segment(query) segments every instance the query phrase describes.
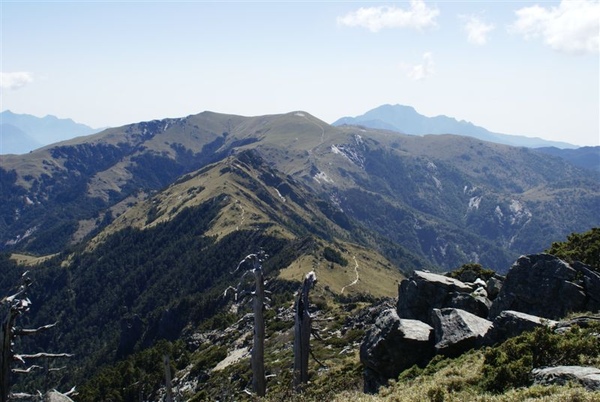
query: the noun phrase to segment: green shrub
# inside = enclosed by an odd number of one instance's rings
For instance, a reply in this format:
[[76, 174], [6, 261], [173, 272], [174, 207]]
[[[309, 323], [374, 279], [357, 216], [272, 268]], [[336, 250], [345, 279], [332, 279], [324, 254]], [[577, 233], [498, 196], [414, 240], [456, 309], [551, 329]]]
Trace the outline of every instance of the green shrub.
[[483, 266], [477, 263], [467, 263], [455, 270], [447, 273], [446, 276], [456, 279], [462, 280], [461, 277], [468, 273], [472, 273], [473, 276], [477, 278], [481, 278], [484, 280], [488, 280], [496, 273], [492, 270], [483, 268]]
[[589, 231], [581, 234], [573, 233], [567, 237], [567, 241], [563, 242], [554, 242], [546, 252], [564, 260], [570, 262], [579, 261], [592, 267], [595, 271], [600, 272], [600, 228], [593, 228]]
[[221, 312], [209, 318], [202, 322], [199, 329], [206, 330], [223, 330], [225, 329], [237, 321], [238, 317], [234, 314], [229, 312]]
[[428, 399], [431, 402], [444, 402], [445, 398], [445, 392], [443, 388], [439, 387], [436, 387], [429, 389], [427, 393]]
[[201, 371], [207, 370], [213, 367], [227, 356], [227, 348], [223, 346], [210, 346], [205, 349], [201, 351], [199, 358], [195, 361], [193, 366], [189, 374], [193, 376], [199, 375]]
[[347, 266], [348, 264], [348, 260], [342, 257], [341, 253], [338, 251], [330, 247], [325, 247], [325, 248], [323, 252], [323, 257], [327, 260], [331, 262], [336, 263], [342, 266]]
[[511, 388], [522, 387], [531, 385], [530, 373], [534, 368], [559, 365], [600, 365], [600, 340], [596, 335], [600, 329], [597, 324], [584, 329], [575, 326], [560, 335], [545, 327], [540, 327], [533, 331], [510, 339], [497, 347], [486, 349], [482, 385], [487, 391], [501, 393]]

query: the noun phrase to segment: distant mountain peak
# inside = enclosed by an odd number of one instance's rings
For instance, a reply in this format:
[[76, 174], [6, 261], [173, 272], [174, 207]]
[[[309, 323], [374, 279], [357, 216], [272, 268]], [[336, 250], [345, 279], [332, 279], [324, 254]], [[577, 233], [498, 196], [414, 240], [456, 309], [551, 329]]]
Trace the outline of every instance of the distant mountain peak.
[[[4, 145], [0, 150], [0, 154], [21, 154], [26, 153], [41, 146], [47, 145], [77, 137], [92, 134], [101, 131], [101, 129], [95, 129], [83, 124], [76, 122], [69, 118], [62, 118], [52, 115], [47, 115], [43, 117], [39, 117], [28, 114], [19, 114], [6, 110], [0, 113], [0, 138]], [[26, 137], [27, 141], [23, 141]]]
[[331, 124], [335, 126], [344, 125], [360, 125], [371, 128], [380, 129], [386, 129], [412, 135], [441, 134], [453, 134], [471, 137], [486, 141], [514, 146], [519, 146], [531, 148], [544, 147], [571, 148], [578, 148], [571, 144], [518, 135], [511, 135], [491, 132], [466, 120], [460, 120], [444, 115], [428, 117], [417, 112], [414, 107], [400, 104], [393, 105], [386, 104], [368, 111], [362, 115], [354, 117], [343, 117]]

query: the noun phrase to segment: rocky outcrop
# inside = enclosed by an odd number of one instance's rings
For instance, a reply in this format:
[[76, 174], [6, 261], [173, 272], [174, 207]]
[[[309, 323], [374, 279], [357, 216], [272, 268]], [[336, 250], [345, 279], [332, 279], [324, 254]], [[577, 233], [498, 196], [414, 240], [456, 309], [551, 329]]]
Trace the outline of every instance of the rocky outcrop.
[[598, 311], [600, 307], [600, 275], [583, 264], [569, 264], [552, 255], [544, 254], [521, 256], [510, 269], [499, 295], [494, 301], [490, 310], [490, 316], [495, 317], [505, 310], [514, 310], [542, 317], [553, 319], [564, 317], [570, 312], [585, 311]]
[[396, 311], [389, 309], [383, 311], [373, 327], [367, 334], [361, 346], [361, 361], [365, 367], [365, 391], [374, 392], [380, 386], [414, 364], [425, 365], [434, 355], [457, 356], [472, 348], [497, 344], [540, 326], [550, 326], [558, 333], [575, 325], [583, 327], [599, 319], [592, 317], [586, 317], [571, 321], [558, 322], [553, 321], [572, 312], [600, 311], [600, 275], [581, 263], [569, 264], [551, 255], [539, 254], [520, 257], [512, 267], [505, 279], [496, 275], [486, 281], [472, 277], [466, 278], [467, 282], [428, 272], [416, 271], [400, 284]]
[[434, 325], [435, 339], [435, 347], [436, 353], [451, 357], [456, 357], [469, 350], [483, 345], [485, 339], [492, 326], [492, 322], [460, 309], [450, 308], [434, 309], [432, 315], [432, 320]]
[[600, 369], [593, 367], [571, 366], [557, 366], [538, 369], [533, 369], [532, 374], [534, 384], [547, 385], [564, 385], [570, 382], [578, 383], [591, 391], [600, 391]]
[[389, 309], [384, 311], [376, 321], [375, 325], [367, 332], [360, 349], [360, 355], [361, 361], [365, 367], [365, 392], [376, 392], [381, 385], [385, 385], [390, 378], [396, 378], [403, 371], [415, 365], [425, 366], [434, 355], [433, 340], [433, 328], [421, 321], [409, 319], [400, 319], [394, 309]]

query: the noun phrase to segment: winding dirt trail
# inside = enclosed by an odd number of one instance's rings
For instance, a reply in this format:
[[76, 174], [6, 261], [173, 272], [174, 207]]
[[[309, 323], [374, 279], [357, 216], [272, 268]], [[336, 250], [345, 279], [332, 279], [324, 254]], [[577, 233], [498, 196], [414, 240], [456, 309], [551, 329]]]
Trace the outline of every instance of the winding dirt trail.
[[236, 203], [240, 205], [239, 206], [241, 209], [241, 218], [236, 227], [236, 231], [239, 231], [240, 226], [243, 225], [245, 218], [245, 211], [243, 207], [243, 206], [239, 200], [236, 200]]
[[355, 269], [356, 279], [352, 282], [341, 289], [341, 294], [343, 294], [344, 290], [349, 287], [357, 284], [359, 280], [358, 265], [358, 263], [355, 256], [353, 257], [355, 264]]
[[302, 117], [311, 123], [315, 125], [321, 129], [321, 139], [319, 145], [323, 144], [325, 136], [325, 130], [323, 126], [322, 126], [318, 123], [312, 120], [308, 117], [306, 115], [302, 114], [301, 118]]

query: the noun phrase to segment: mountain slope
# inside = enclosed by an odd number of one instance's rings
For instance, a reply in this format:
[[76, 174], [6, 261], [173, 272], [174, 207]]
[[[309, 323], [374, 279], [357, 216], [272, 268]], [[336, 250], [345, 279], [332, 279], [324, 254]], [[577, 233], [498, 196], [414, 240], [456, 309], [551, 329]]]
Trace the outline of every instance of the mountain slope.
[[506, 270], [516, 255], [540, 251], [548, 244], [573, 232], [582, 232], [599, 225], [600, 193], [598, 175], [575, 167], [557, 158], [518, 148], [450, 135], [411, 136], [350, 126], [332, 127], [305, 112], [296, 112], [280, 115], [245, 117], [205, 112], [195, 116], [134, 124], [75, 139], [19, 156], [7, 155], [0, 165], [3, 184], [0, 229], [0, 241], [4, 249], [28, 251], [40, 254], [58, 252], [67, 244], [76, 243], [97, 232], [129, 208], [188, 173], [251, 148], [275, 171], [302, 185], [321, 213], [343, 230], [347, 239], [374, 248], [392, 260], [403, 260], [407, 249], [415, 259], [411, 266], [434, 265], [446, 270], [468, 262], [479, 262], [501, 271]]
[[[194, 327], [220, 313], [231, 301], [221, 295], [228, 286], [234, 286], [241, 278], [232, 272], [243, 257], [262, 248], [270, 255], [264, 266], [266, 275], [275, 284], [269, 289], [288, 293], [307, 272], [315, 271], [323, 288], [329, 296], [367, 294], [378, 297], [394, 295], [402, 275], [391, 262], [373, 250], [349, 241], [350, 234], [320, 212], [322, 207], [303, 185], [271, 168], [254, 150], [247, 150], [184, 176], [171, 185], [126, 210], [93, 238], [81, 246], [44, 261], [31, 274], [37, 286], [30, 297], [38, 301], [32, 308], [32, 317], [61, 322], [60, 332], [50, 335], [41, 342], [76, 354], [72, 364], [80, 368], [71, 379], [82, 381], [101, 366], [118, 360], [141, 348], [149, 347], [160, 339], [177, 340], [188, 327]], [[23, 268], [6, 265], [2, 267], [5, 274], [0, 281], [0, 290], [5, 292], [17, 282]]]
[[594, 147], [582, 147], [575, 149], [562, 149], [554, 147], [548, 147], [536, 148], [535, 151], [560, 157], [572, 164], [579, 167], [591, 170], [596, 172], [600, 172], [600, 146], [596, 146]]
[[427, 117], [418, 113], [415, 109], [409, 106], [388, 104], [373, 109], [360, 116], [352, 117], [343, 117], [331, 124], [335, 126], [346, 125], [359, 125], [371, 128], [386, 129], [406, 134], [416, 135], [437, 134], [452, 134], [468, 136], [486, 141], [515, 146], [521, 146], [533, 148], [542, 147], [575, 148], [575, 145], [516, 135], [510, 135], [491, 132], [484, 128], [463, 120], [459, 121], [453, 118], [442, 115], [433, 117]]

